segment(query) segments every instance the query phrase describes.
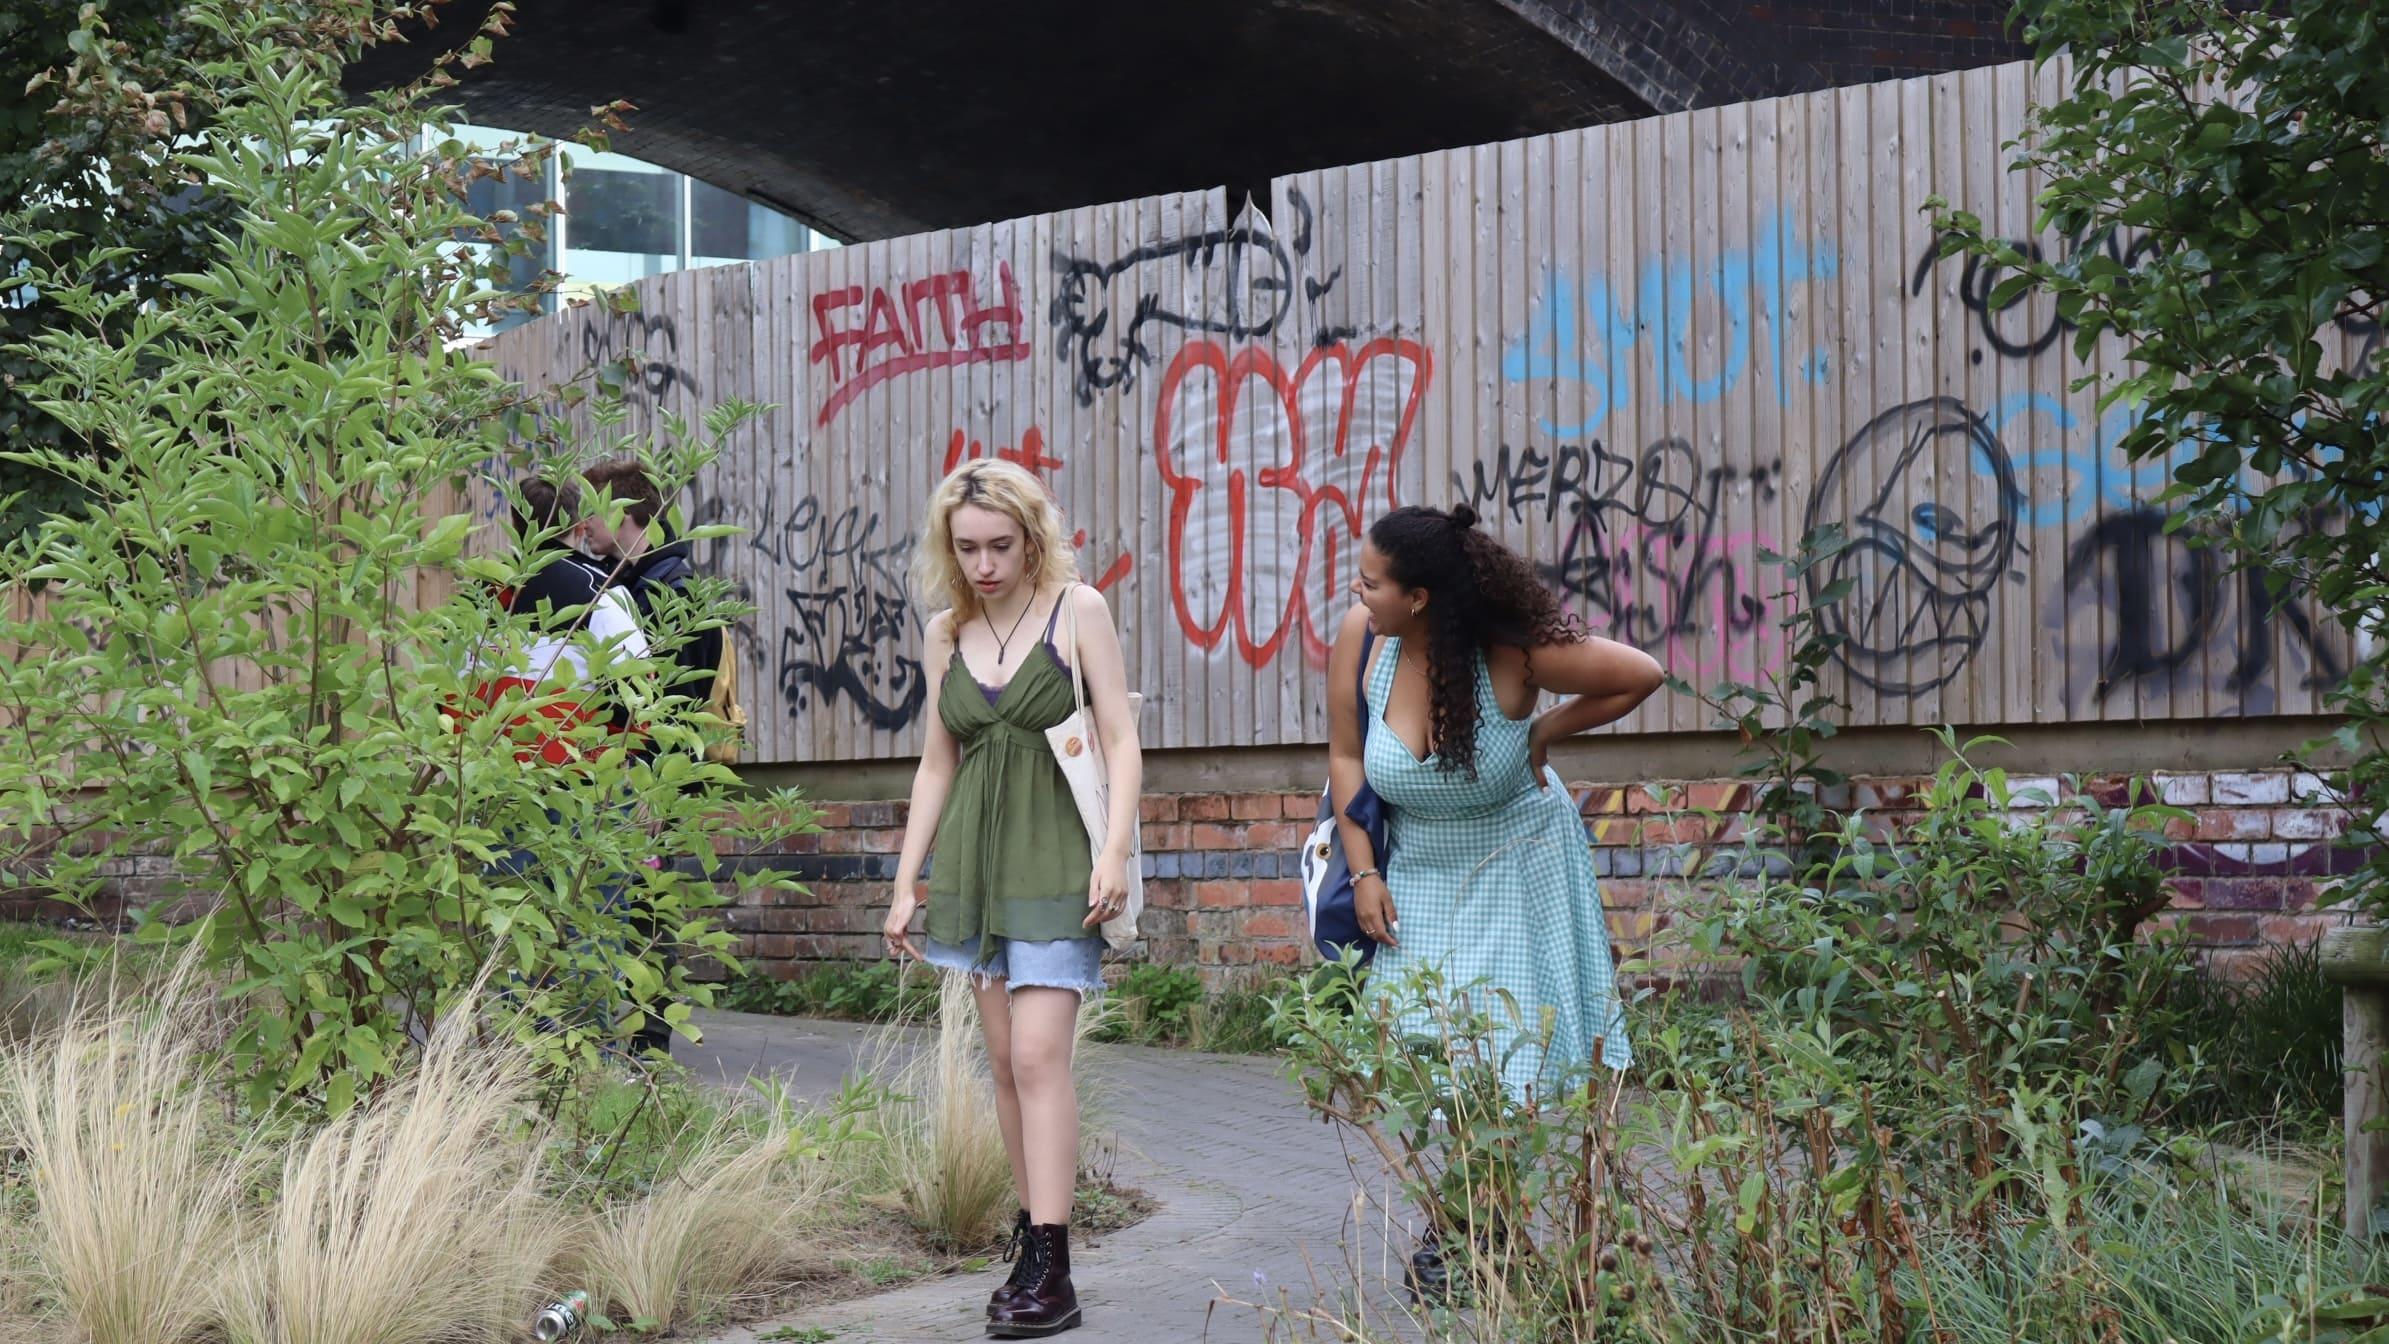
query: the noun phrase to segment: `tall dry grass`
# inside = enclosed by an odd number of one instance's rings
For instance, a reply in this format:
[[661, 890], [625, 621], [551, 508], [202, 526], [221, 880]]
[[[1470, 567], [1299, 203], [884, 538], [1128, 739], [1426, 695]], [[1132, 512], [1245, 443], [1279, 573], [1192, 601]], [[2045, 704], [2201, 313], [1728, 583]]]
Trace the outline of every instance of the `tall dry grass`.
[[542, 1127], [532, 1122], [532, 1076], [527, 1055], [519, 1049], [476, 1047], [465, 1014], [456, 1014], [394, 1085], [357, 1110], [298, 1139], [283, 1161], [279, 1198], [252, 1230], [218, 1299], [231, 1344], [421, 1344], [426, 1341], [507, 1339], [532, 1312], [558, 1244], [556, 1211], [541, 1190]]
[[[0, 1186], [0, 1341], [85, 1344], [512, 1344], [543, 1300], [562, 1288], [586, 1287], [610, 1317], [660, 1330], [682, 1329], [771, 1294], [851, 1241], [848, 1194], [883, 1180], [881, 1142], [776, 1106], [741, 1107], [702, 1096], [684, 1122], [647, 1136], [639, 1180], [582, 1190], [555, 1168], [560, 1138], [540, 1116], [535, 1060], [505, 1033], [476, 1046], [462, 1012], [399, 1075], [340, 1120], [312, 1126], [241, 1118], [207, 1064], [226, 1033], [217, 994], [184, 966], [133, 991], [104, 979], [30, 1010], [30, 1033], [0, 1046], [0, 1152], [14, 1151], [22, 1181]], [[915, 1189], [962, 1193], [946, 1213], [967, 1229], [953, 1244], [991, 1240], [996, 1208], [1009, 1212], [1010, 1182], [967, 995], [949, 1006], [940, 1051], [918, 1051], [911, 1073], [891, 1080], [911, 1098], [899, 1119], [968, 1177], [956, 1187], [939, 1171], [915, 1171]]]
[[776, 1111], [759, 1129], [734, 1114], [717, 1119], [678, 1170], [641, 1198], [590, 1215], [566, 1258], [572, 1282], [589, 1285], [606, 1302], [609, 1316], [660, 1331], [719, 1316], [732, 1307], [767, 1296], [808, 1251], [804, 1233], [825, 1220], [826, 1203], [838, 1196], [841, 1177], [829, 1162], [792, 1163], [789, 1130]]
[[202, 1034], [190, 1024], [207, 1013], [187, 963], [154, 997], [110, 1006], [86, 999], [61, 1015], [50, 1036], [17, 1045], [0, 1056], [0, 1125], [26, 1162], [31, 1208], [27, 1211], [25, 1275], [53, 1317], [43, 1327], [86, 1344], [172, 1344], [197, 1338], [208, 1326], [248, 1175], [254, 1168], [244, 1144], [209, 1099]]
[[858, 1067], [887, 1090], [881, 1178], [898, 1203], [934, 1246], [951, 1253], [988, 1246], [1015, 1205], [1012, 1173], [998, 1121], [975, 1003], [967, 976], [940, 976], [936, 1035], [925, 1049], [917, 1033], [900, 1028], [883, 1029]]

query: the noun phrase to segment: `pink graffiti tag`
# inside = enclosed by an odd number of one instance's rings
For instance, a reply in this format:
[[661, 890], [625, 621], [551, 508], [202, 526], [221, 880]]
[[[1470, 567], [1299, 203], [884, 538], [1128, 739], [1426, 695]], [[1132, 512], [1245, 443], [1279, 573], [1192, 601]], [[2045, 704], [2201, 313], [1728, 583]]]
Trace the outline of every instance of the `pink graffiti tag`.
[[1664, 523], [1631, 522], [1605, 529], [1581, 516], [1570, 530], [1557, 563], [1543, 568], [1546, 575], [1597, 630], [1655, 654], [1669, 669], [1702, 685], [1720, 677], [1753, 681], [1781, 670], [1785, 651], [1779, 616], [1761, 587], [1759, 555], [1775, 546], [1773, 538], [1761, 532], [1717, 532], [1712, 521]]
[[1397, 506], [1397, 473], [1432, 374], [1428, 349], [1410, 339], [1378, 338], [1354, 348], [1342, 343], [1312, 350], [1290, 371], [1263, 347], [1230, 352], [1215, 341], [1192, 341], [1175, 355], [1159, 384], [1154, 427], [1155, 464], [1170, 496], [1166, 548], [1173, 611], [1187, 639], [1207, 651], [1232, 638], [1236, 654], [1252, 667], [1272, 662], [1297, 632], [1306, 658], [1322, 663], [1363, 527], [1379, 510]]

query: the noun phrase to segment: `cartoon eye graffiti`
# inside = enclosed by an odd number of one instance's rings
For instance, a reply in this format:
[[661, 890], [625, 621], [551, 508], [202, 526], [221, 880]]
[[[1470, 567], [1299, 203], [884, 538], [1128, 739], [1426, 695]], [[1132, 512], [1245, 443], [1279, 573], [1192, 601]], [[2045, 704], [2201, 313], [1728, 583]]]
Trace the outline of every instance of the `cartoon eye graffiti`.
[[1806, 527], [1841, 522], [1849, 544], [1828, 562], [1808, 571], [1811, 601], [1840, 579], [1854, 580], [1850, 593], [1823, 611], [1824, 626], [1846, 639], [1836, 655], [1856, 680], [1885, 695], [1917, 695], [1946, 684], [1968, 665], [1989, 631], [1992, 594], [2015, 553], [2020, 492], [2008, 451], [1982, 419], [1954, 397], [1934, 397], [1892, 408], [1865, 425], [1836, 453], [1811, 495]]

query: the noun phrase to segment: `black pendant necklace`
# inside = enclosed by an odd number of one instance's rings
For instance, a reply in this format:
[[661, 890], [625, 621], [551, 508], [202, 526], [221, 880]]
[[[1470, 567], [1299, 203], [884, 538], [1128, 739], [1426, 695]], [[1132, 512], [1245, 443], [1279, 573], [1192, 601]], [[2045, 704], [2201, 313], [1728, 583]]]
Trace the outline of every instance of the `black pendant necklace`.
[[1027, 615], [1033, 610], [1034, 598], [1033, 592], [1031, 597], [1025, 601], [1022, 610], [1007, 633], [1002, 635], [997, 635], [991, 618], [987, 620], [991, 636], [995, 638], [998, 645], [998, 670], [1002, 671], [1008, 664], [1008, 642], [1010, 638], [1016, 636]]

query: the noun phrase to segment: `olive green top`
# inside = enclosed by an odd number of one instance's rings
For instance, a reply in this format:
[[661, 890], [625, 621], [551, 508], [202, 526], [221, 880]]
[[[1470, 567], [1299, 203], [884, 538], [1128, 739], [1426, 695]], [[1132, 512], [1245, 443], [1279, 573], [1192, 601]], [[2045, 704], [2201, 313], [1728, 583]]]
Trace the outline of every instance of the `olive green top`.
[[[957, 946], [986, 935], [1029, 941], [1100, 937], [1100, 930], [1084, 926], [1092, 866], [1088, 834], [1044, 730], [1070, 717], [1075, 707], [1071, 681], [1048, 643], [1040, 643], [992, 702], [957, 652], [941, 687], [936, 711], [960, 747], [960, 761], [936, 834], [925, 927], [930, 939]], [[981, 956], [993, 955], [993, 942], [981, 943]]]

